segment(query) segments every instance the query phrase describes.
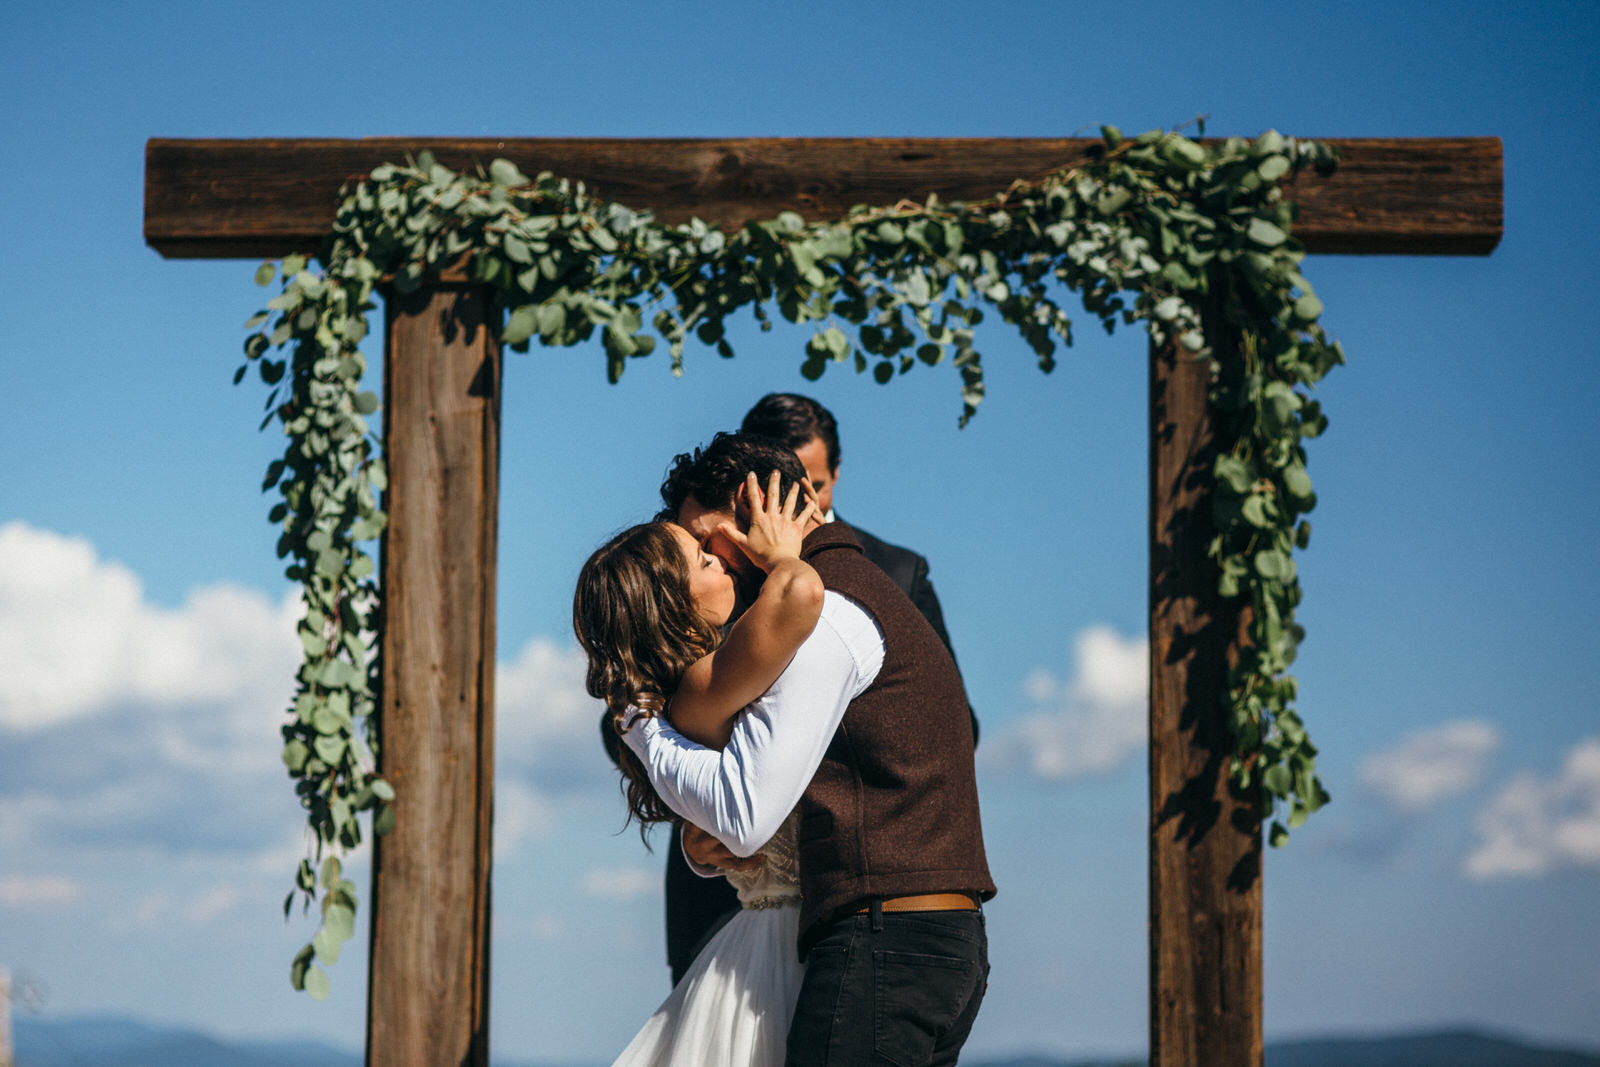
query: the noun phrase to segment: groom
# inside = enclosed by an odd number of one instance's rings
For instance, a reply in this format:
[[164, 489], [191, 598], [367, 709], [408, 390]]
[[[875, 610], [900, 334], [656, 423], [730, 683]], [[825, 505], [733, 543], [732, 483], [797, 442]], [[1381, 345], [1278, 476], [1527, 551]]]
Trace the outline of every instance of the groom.
[[[831, 592], [821, 622], [769, 693], [740, 720], [724, 753], [702, 749], [665, 728], [627, 735], [664, 801], [741, 856], [757, 851], [798, 802], [801, 888], [800, 945], [806, 971], [788, 1044], [788, 1064], [953, 1064], [981, 1003], [988, 970], [984, 923], [977, 901], [993, 896], [979, 822], [970, 716], [960, 676], [938, 635], [894, 582], [863, 556], [860, 545], [842, 524], [812, 524], [800, 550]], [[737, 574], [758, 581], [760, 574], [717, 529], [721, 522], [747, 527], [749, 510], [739, 495], [748, 472], [782, 471], [786, 486], [805, 475], [794, 453], [764, 438], [720, 433], [706, 448], [678, 456], [661, 490], [669, 512]]]

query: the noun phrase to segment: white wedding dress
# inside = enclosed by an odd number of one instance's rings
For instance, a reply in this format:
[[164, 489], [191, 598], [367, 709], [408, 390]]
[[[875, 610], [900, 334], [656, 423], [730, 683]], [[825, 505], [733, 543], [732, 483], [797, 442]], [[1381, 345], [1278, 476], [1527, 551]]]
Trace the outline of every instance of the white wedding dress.
[[742, 908], [711, 939], [664, 1002], [617, 1059], [612, 1067], [782, 1067], [787, 1036], [804, 973], [796, 951], [800, 896], [795, 838], [796, 816], [792, 814], [776, 834], [757, 854], [763, 861], [758, 869], [726, 876], [737, 891]]

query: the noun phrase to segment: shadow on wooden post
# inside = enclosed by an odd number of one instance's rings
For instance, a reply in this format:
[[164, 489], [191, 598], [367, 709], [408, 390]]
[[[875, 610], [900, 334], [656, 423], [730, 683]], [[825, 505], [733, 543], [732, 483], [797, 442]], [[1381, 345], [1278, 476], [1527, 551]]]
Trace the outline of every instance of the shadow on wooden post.
[[[1150, 843], [1149, 866], [1150, 948], [1150, 1064], [1154, 1067], [1259, 1067], [1263, 1063], [1261, 942], [1262, 838], [1257, 807], [1230, 788], [1227, 765], [1234, 749], [1224, 710], [1230, 652], [1239, 633], [1239, 610], [1218, 596], [1219, 571], [1206, 552], [1213, 530], [1211, 503], [1212, 467], [1221, 443], [1208, 406], [1209, 362], [1152, 345], [1150, 377]], [[1240, 335], [1226, 323], [1219, 304], [1200, 308], [1209, 344], [1220, 353], [1237, 347]]]
[[380, 770], [396, 789], [394, 830], [374, 844], [366, 1061], [369, 1067], [487, 1067], [496, 567], [501, 357], [492, 299], [483, 288], [442, 285], [386, 300], [385, 431], [389, 481], [385, 504], [390, 519], [382, 544], [383, 617]]

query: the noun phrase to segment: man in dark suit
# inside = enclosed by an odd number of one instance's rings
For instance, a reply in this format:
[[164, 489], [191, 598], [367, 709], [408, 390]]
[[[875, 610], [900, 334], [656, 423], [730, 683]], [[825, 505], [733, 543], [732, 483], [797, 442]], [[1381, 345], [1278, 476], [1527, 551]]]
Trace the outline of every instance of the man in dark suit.
[[[883, 570], [904, 591], [954, 657], [938, 598], [928, 577], [928, 560], [914, 551], [884, 541], [834, 515], [832, 504], [841, 464], [836, 420], [828, 410], [811, 398], [795, 394], [775, 393], [763, 397], [744, 417], [740, 432], [771, 438], [795, 451], [816, 491], [824, 520], [848, 526], [862, 545], [866, 558]], [[702, 878], [687, 867], [676, 827], [668, 844], [665, 894], [668, 960], [675, 986], [705, 943], [738, 909], [736, 894], [723, 878]], [[979, 724], [972, 714], [973, 737], [976, 742]], [[614, 746], [614, 734], [607, 743]]]

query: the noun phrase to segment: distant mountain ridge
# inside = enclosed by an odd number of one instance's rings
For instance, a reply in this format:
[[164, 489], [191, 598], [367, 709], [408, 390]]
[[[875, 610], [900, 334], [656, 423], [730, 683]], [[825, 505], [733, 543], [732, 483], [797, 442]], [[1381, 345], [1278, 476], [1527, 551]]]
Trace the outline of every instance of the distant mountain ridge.
[[[306, 1041], [225, 1041], [199, 1032], [154, 1026], [125, 1019], [97, 1018], [38, 1020], [24, 1016], [16, 1019], [16, 1067], [339, 1067], [361, 1067], [362, 1054]], [[1436, 1032], [1364, 1037], [1335, 1036], [1272, 1042], [1266, 1048], [1266, 1067], [1600, 1067], [1600, 1052], [1535, 1045], [1508, 1035], [1463, 1028]], [[963, 1061], [968, 1067], [1144, 1067], [1143, 1055], [1108, 1059], [1069, 1058], [1041, 1054], [1006, 1058]], [[494, 1067], [601, 1067], [597, 1064], [533, 1063], [495, 1058]]]

